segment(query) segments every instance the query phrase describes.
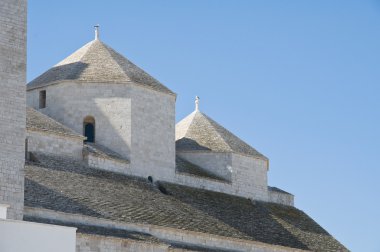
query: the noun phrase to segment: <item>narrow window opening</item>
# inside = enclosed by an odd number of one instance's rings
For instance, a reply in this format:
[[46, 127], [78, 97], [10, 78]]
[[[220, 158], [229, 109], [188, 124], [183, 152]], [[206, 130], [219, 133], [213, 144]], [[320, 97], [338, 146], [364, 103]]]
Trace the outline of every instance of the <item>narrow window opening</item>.
[[46, 108], [46, 90], [43, 90], [39, 92], [39, 107], [40, 109], [45, 108]]
[[87, 142], [94, 143], [95, 141], [95, 120], [93, 117], [89, 116], [84, 119], [83, 126], [84, 135], [87, 139], [84, 141]]

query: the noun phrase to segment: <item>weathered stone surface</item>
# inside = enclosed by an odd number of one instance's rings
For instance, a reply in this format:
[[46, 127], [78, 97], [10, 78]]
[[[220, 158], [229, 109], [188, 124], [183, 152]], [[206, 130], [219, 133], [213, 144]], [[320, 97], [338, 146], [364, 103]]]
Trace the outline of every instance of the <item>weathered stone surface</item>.
[[65, 136], [70, 137], [74, 137], [84, 139], [82, 135], [77, 133], [71, 129], [63, 125], [49, 117], [30, 107], [26, 107], [26, 126], [27, 130], [36, 131], [41, 131], [47, 133], [56, 134]]
[[[95, 120], [95, 142], [110, 149], [130, 161], [130, 169], [135, 175], [145, 177], [151, 176], [157, 179], [171, 180], [174, 176], [175, 166], [175, 145], [174, 141], [175, 113], [175, 96], [130, 84], [94, 83], [62, 83], [46, 87], [47, 100], [47, 107], [39, 111], [49, 116], [78, 133], [82, 135], [84, 118], [91, 115]], [[28, 105], [38, 110], [39, 89], [28, 90]]]
[[195, 176], [201, 178], [222, 181], [226, 181], [225, 179], [206, 170], [202, 168], [197, 165], [186, 160], [177, 155], [176, 158], [176, 173], [182, 174], [186, 176], [186, 175]]
[[8, 217], [14, 219], [21, 219], [23, 208], [24, 178], [25, 136], [25, 95], [26, 73], [26, 19], [27, 11], [26, 0], [0, 0], [0, 85], [1, 89], [0, 94], [0, 203], [9, 204]]
[[[237, 239], [315, 251], [347, 251], [343, 246], [303, 212], [293, 207], [251, 200], [239, 197], [162, 182], [155, 184], [144, 180], [110, 172], [101, 171], [89, 168], [74, 160], [62, 159], [58, 157], [38, 156], [40, 163], [29, 163], [26, 168], [25, 206], [93, 217], [123, 223], [145, 224], [176, 229], [180, 230], [179, 235], [184, 239], [191, 236], [181, 233], [186, 231], [191, 232], [203, 233], [206, 240], [209, 235], [225, 236], [231, 239]], [[197, 238], [193, 242], [202, 242]]]
[[82, 160], [83, 144], [83, 137], [71, 137], [63, 135], [50, 132], [34, 130], [27, 130], [27, 152], [40, 152], [48, 154], [59, 155], [63, 157], [68, 157], [73, 158], [77, 160]]
[[93, 40], [56, 65], [28, 84], [28, 90], [53, 84], [60, 82], [69, 81], [93, 83], [132, 83], [156, 90], [164, 93], [175, 94], [158, 81], [117, 52], [99, 40]]
[[90, 167], [103, 170], [115, 172], [129, 175], [133, 175], [130, 166], [130, 162], [122, 157], [118, 154], [101, 145], [92, 143], [85, 143], [83, 151], [83, 157], [86, 164]]
[[176, 145], [177, 151], [209, 151], [216, 152], [235, 153], [268, 159], [252, 147], [243, 141], [206, 115], [199, 111], [195, 111], [176, 124]]
[[269, 201], [278, 199], [278, 197], [269, 198], [268, 192], [267, 181], [268, 159], [260, 153], [213, 120], [198, 110], [196, 110], [176, 125], [176, 151], [178, 156], [187, 161], [196, 165], [206, 173], [222, 178], [229, 183], [220, 183], [210, 182], [197, 178], [186, 177], [181, 174], [176, 173], [176, 182], [184, 185], [250, 198], [256, 200]]
[[272, 202], [287, 205], [294, 206], [294, 197], [293, 195], [282, 190], [278, 188], [274, 187], [268, 187], [269, 201]]
[[82, 160], [83, 143], [84, 137], [49, 117], [27, 106], [26, 120], [27, 138], [27, 152], [40, 152], [50, 154], [66, 156], [74, 158], [78, 160]]

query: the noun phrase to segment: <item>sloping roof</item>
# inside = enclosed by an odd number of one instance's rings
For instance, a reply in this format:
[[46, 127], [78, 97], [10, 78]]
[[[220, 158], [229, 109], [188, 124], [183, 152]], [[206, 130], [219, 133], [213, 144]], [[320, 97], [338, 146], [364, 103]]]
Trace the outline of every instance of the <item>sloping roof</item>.
[[197, 110], [176, 124], [176, 147], [177, 151], [202, 151], [225, 152], [232, 152], [268, 159], [252, 147], [240, 139], [232, 133], [210, 118], [206, 115]]
[[48, 209], [68, 213], [72, 213], [127, 223], [155, 225], [222, 236], [262, 242], [272, 244], [315, 251], [348, 251], [344, 247], [308, 216], [296, 208], [277, 204], [260, 202], [220, 193], [160, 182], [160, 187], [165, 188], [166, 194], [162, 193], [155, 185], [144, 180], [119, 174], [89, 168], [73, 160], [41, 155], [36, 155], [39, 163], [27, 163], [25, 170], [25, 206], [30, 207]]
[[176, 155], [176, 172], [181, 173], [186, 175], [190, 175], [208, 179], [223, 181], [227, 181], [226, 180], [216, 175], [211, 173], [204, 169]]
[[230, 250], [225, 250], [206, 248], [200, 246], [192, 245], [182, 244], [175, 242], [164, 241], [157, 238], [149, 234], [132, 231], [121, 229], [80, 224], [72, 222], [67, 222], [51, 219], [31, 217], [26, 215], [23, 219], [25, 221], [64, 226], [73, 227], [77, 228], [77, 233], [110, 237], [114, 237], [126, 239], [131, 240], [138, 242], [142, 242], [146, 243], [162, 245], [167, 245], [169, 249], [168, 251], [177, 251], [184, 252], [188, 251], [195, 252], [215, 252], [232, 251]]
[[79, 134], [67, 127], [61, 124], [50, 117], [41, 113], [34, 109], [30, 107], [26, 107], [26, 126], [27, 130], [35, 130], [53, 133], [63, 135], [75, 137], [84, 138], [83, 136]]
[[175, 94], [162, 84], [123, 56], [107, 45], [99, 40], [93, 40], [38, 77], [32, 81], [27, 86], [28, 90], [49, 85], [64, 81], [75, 81], [93, 83], [133, 83], [147, 87], [164, 93]]
[[96, 156], [108, 159], [111, 159], [119, 161], [119, 162], [130, 163], [130, 161], [126, 159], [119, 154], [102, 145], [95, 143], [86, 142], [84, 145], [84, 151], [86, 151]]

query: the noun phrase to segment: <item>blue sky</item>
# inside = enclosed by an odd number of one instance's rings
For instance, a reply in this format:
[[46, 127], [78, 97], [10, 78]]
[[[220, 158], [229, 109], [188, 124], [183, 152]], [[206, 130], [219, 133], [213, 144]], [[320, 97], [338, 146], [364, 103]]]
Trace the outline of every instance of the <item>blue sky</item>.
[[307, 213], [352, 251], [380, 251], [379, 233], [380, 219], [380, 166], [380, 0], [353, 0], [288, 1], [208, 0], [178, 1], [172, 0], [140, 1], [92, 1], [88, 0], [44, 1], [30, 0], [28, 18], [28, 80], [31, 80], [89, 41], [93, 39], [93, 24], [101, 24], [101, 39], [148, 72], [178, 94], [176, 111], [178, 121], [194, 110], [194, 95], [201, 97], [200, 109], [270, 158], [269, 183], [295, 194], [296, 206]]

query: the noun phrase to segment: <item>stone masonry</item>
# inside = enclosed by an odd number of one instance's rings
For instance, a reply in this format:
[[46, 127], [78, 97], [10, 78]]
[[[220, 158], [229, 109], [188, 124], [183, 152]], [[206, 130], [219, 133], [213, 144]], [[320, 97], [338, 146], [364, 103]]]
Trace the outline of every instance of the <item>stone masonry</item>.
[[175, 96], [139, 86], [130, 84], [98, 83], [86, 83], [65, 82], [47, 87], [29, 90], [27, 94], [28, 105], [38, 110], [38, 99], [39, 91], [46, 90], [47, 96], [47, 106], [39, 111], [51, 117], [80, 134], [83, 132], [83, 119], [87, 116], [92, 116], [95, 120], [95, 143], [102, 145], [119, 154], [124, 158], [130, 161], [130, 168], [132, 173], [138, 176], [145, 177], [152, 176], [155, 180], [162, 179], [171, 181], [174, 177], [175, 157], [175, 130]]
[[164, 251], [171, 252], [200, 251], [216, 252], [227, 251], [287, 252], [310, 251], [349, 251], [307, 215], [294, 207], [294, 196], [278, 188], [268, 186], [267, 172], [269, 159], [200, 111], [198, 96], [195, 111], [175, 126], [175, 110], [176, 94], [100, 40], [97, 25], [95, 40], [90, 42], [31, 82], [26, 89], [26, 28], [27, 0], [0, 0], [0, 206], [5, 205], [11, 219], [76, 228], [76, 252]]
[[8, 218], [15, 219], [22, 219], [23, 212], [24, 190], [24, 173], [25, 143], [25, 122], [26, 118], [25, 101], [26, 67], [26, 32], [27, 0], [0, 0], [0, 85], [1, 89], [0, 94], [0, 203], [10, 205], [8, 212]]

